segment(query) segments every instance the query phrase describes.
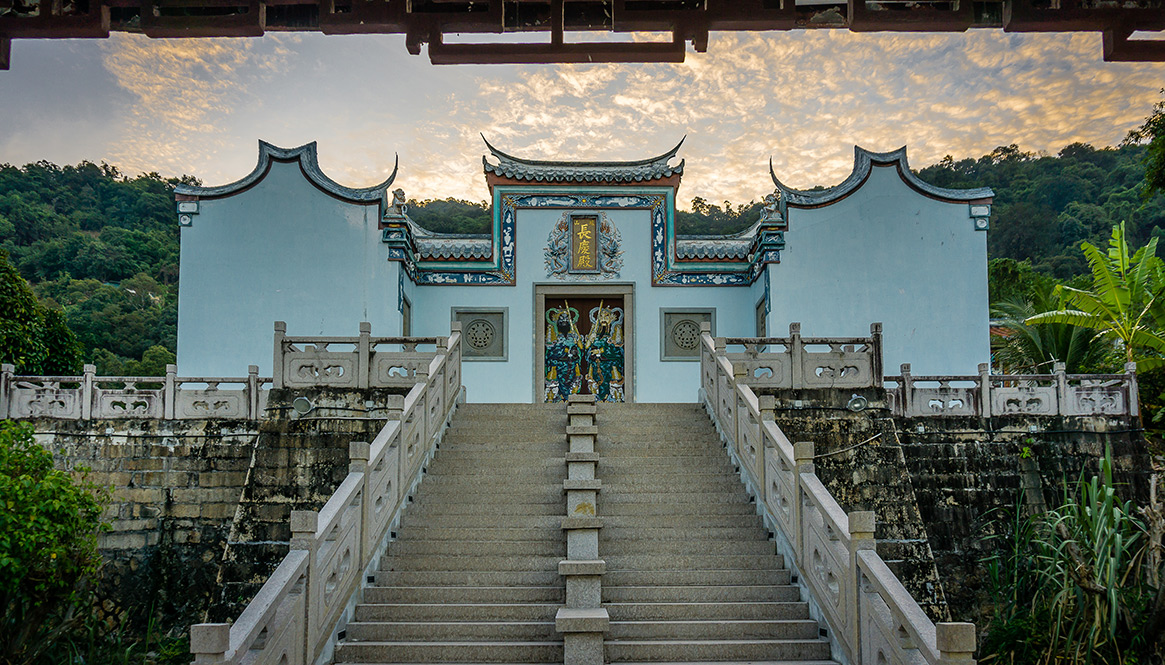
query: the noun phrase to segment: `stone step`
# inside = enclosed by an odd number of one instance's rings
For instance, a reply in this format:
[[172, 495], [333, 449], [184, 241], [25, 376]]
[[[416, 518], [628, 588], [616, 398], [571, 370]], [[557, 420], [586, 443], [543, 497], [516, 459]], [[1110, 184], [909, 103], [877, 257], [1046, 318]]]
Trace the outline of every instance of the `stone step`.
[[657, 540], [679, 540], [700, 541], [709, 539], [739, 541], [768, 541], [767, 532], [751, 524], [740, 526], [714, 527], [700, 525], [681, 528], [671, 527], [659, 527], [654, 525], [614, 526], [604, 521], [604, 527], [601, 533], [601, 542], [621, 542], [639, 539], [652, 541]]
[[[557, 570], [558, 562], [564, 559], [564, 553], [560, 555], [482, 555], [438, 554], [422, 556], [396, 557], [383, 557], [381, 565], [382, 570], [456, 571], [534, 571]], [[724, 561], [725, 565], [707, 567], [714, 568], [733, 567]]]
[[390, 662], [429, 663], [547, 663], [563, 661], [563, 648], [561, 639], [554, 641], [462, 641], [452, 642], [406, 641], [388, 641], [342, 642], [337, 646], [335, 659], [337, 663], [381, 663]]
[[488, 513], [493, 504], [564, 502], [562, 486], [530, 487], [518, 486], [514, 487], [502, 486], [487, 491], [475, 488], [470, 491], [458, 491], [457, 487], [439, 486], [425, 487], [424, 483], [413, 502], [429, 502], [445, 500], [452, 500], [477, 506], [480, 512]]
[[[419, 502], [419, 498], [405, 508], [403, 515], [420, 519], [432, 516], [475, 516], [479, 521], [486, 519], [481, 505], [471, 505], [459, 500], [451, 500], [447, 497], [435, 497], [424, 503]], [[488, 513], [490, 518], [497, 516], [526, 516], [533, 517], [553, 515], [558, 516], [565, 515], [565, 499], [560, 495], [556, 501], [497, 503], [489, 506]]]
[[747, 501], [719, 503], [705, 502], [697, 504], [685, 505], [680, 511], [668, 503], [650, 503], [619, 501], [606, 501], [600, 492], [598, 509], [599, 515], [605, 519], [609, 517], [636, 517], [669, 516], [736, 515], [756, 516], [756, 505]]
[[767, 620], [730, 621], [716, 620], [645, 621], [612, 621], [606, 639], [611, 640], [708, 640], [753, 639], [786, 640], [793, 639], [816, 639], [819, 635], [819, 624], [811, 619]]
[[429, 540], [440, 540], [474, 542], [485, 541], [520, 541], [561, 540], [563, 536], [559, 524], [541, 528], [503, 527], [492, 525], [494, 520], [483, 517], [478, 520], [476, 527], [463, 527], [417, 526], [400, 530], [398, 542]]
[[553, 621], [440, 621], [418, 622], [393, 621], [389, 622], [350, 622], [347, 628], [347, 639], [358, 641], [494, 641], [507, 640], [530, 641], [548, 641], [561, 640]]
[[801, 660], [806, 659], [827, 660], [831, 656], [829, 642], [819, 639], [793, 640], [746, 640], [609, 640], [605, 642], [607, 658], [613, 663], [630, 661], [667, 662], [680, 660], [705, 661]]
[[563, 586], [376, 586], [365, 589], [364, 602], [373, 604], [432, 603], [540, 603], [565, 602], [565, 591]]
[[708, 539], [694, 540], [669, 540], [665, 539], [651, 540], [617, 540], [605, 541], [600, 544], [600, 552], [604, 558], [626, 555], [646, 554], [693, 555], [773, 555], [776, 551], [776, 544], [766, 540], [732, 541]]
[[602, 578], [603, 588], [625, 586], [667, 586], [690, 585], [787, 585], [791, 583], [791, 572], [787, 569], [754, 570], [742, 569], [728, 569], [726, 570], [674, 570], [670, 571], [608, 570]]
[[565, 541], [561, 537], [557, 540], [517, 541], [464, 541], [420, 540], [395, 541], [389, 544], [388, 553], [390, 557], [424, 556], [437, 555], [489, 556], [506, 555], [553, 556], [561, 555], [565, 557], [566, 550]]
[[729, 555], [703, 554], [608, 554], [604, 552], [602, 556], [607, 563], [607, 570], [698, 570], [711, 569], [716, 570], [742, 568], [769, 570], [783, 567], [783, 559], [773, 554], [733, 554]]
[[499, 470], [484, 469], [475, 474], [449, 474], [431, 469], [423, 483], [424, 488], [449, 486], [478, 492], [490, 490], [522, 490], [531, 491], [555, 488], [561, 490], [562, 480], [565, 476], [565, 465], [556, 472], [528, 473], [518, 469], [511, 473], [503, 473]]
[[[627, 504], [664, 503], [675, 506], [679, 504], [726, 503], [748, 504], [752, 499], [738, 482], [734, 491], [725, 491], [711, 494], [700, 492], [677, 492], [655, 491], [632, 492], [618, 491], [602, 491], [599, 498], [600, 510], [605, 510], [607, 506]], [[684, 512], [686, 508], [674, 510], [678, 513]]]
[[612, 621], [663, 621], [686, 620], [717, 620], [736, 621], [809, 619], [808, 603], [772, 601], [770, 602], [666, 602], [654, 603], [620, 602], [604, 603]]
[[[563, 579], [556, 569], [541, 571], [418, 571], [414, 570], [376, 571], [375, 576], [377, 586], [550, 586], [563, 584]], [[783, 584], [789, 580], [771, 576], [758, 578], [748, 578], [747, 582]]]
[[690, 585], [668, 586], [613, 586], [603, 585], [602, 590], [603, 602], [653, 603], [668, 602], [794, 602], [801, 600], [799, 587], [784, 585]]
[[[447, 529], [483, 528], [520, 529], [559, 528], [563, 517], [557, 512], [546, 515], [495, 515], [483, 516], [479, 514], [444, 515], [433, 514], [417, 515], [410, 509], [401, 518], [399, 533], [403, 539], [407, 536], [410, 529], [428, 527]], [[645, 528], [662, 529], [737, 528], [760, 529], [762, 522], [760, 517], [751, 512], [737, 515], [612, 515], [604, 514], [600, 503], [600, 516], [603, 520], [604, 530], [619, 528], [636, 530]]]
[[408, 621], [471, 621], [478, 620], [501, 621], [553, 621], [561, 603], [545, 604], [514, 603], [492, 604], [454, 603], [410, 603], [400, 604], [386, 603], [384, 604], [358, 604], [355, 610], [355, 620], [362, 622]]
[[669, 476], [665, 474], [642, 474], [632, 477], [623, 476], [615, 477], [600, 473], [599, 477], [603, 482], [603, 489], [612, 491], [631, 490], [638, 492], [668, 492], [681, 493], [704, 492], [722, 492], [744, 491], [744, 485], [736, 478], [729, 476], [705, 474], [700, 476], [684, 475]]

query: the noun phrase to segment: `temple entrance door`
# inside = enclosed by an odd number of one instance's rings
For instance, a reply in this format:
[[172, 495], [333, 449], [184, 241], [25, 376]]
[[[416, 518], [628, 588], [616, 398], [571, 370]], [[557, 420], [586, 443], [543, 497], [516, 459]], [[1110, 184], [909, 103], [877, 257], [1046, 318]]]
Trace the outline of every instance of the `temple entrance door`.
[[543, 399], [548, 402], [563, 401], [571, 394], [593, 394], [599, 402], [627, 402], [626, 370], [628, 350], [627, 315], [623, 294], [600, 295], [586, 294], [575, 296], [546, 296], [544, 301], [543, 332]]

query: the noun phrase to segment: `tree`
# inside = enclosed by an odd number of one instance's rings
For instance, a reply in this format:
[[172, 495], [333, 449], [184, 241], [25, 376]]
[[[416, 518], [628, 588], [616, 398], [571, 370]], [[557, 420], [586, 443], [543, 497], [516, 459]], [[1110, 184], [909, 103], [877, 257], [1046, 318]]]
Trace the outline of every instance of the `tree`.
[[1092, 272], [1092, 290], [1086, 290], [1058, 285], [1054, 291], [1065, 307], [1026, 318], [1024, 324], [1066, 324], [1095, 331], [1097, 337], [1112, 339], [1122, 345], [1128, 361], [1137, 363], [1138, 372], [1165, 366], [1165, 293], [1165, 267], [1156, 254], [1156, 237], [1130, 257], [1123, 223], [1114, 227], [1107, 255], [1090, 243], [1084, 242], [1081, 246]]
[[992, 337], [994, 360], [1009, 373], [1049, 373], [1056, 361], [1064, 362], [1068, 373], [1079, 373], [1093, 371], [1104, 364], [1112, 349], [1112, 344], [1097, 338], [1091, 330], [1064, 323], [1027, 324], [1028, 320], [1040, 313], [1061, 309], [1055, 291], [1056, 285], [1049, 281], [1032, 289], [1026, 297], [1015, 297], [992, 304], [992, 317], [1000, 319], [1002, 326], [1008, 333], [1005, 337]]
[[76, 336], [67, 324], [64, 313], [60, 310], [46, 307], [43, 311], [44, 325], [41, 332], [41, 338], [47, 354], [41, 371], [47, 375], [58, 376], [74, 375], [82, 372], [82, 348]]
[[47, 353], [42, 335], [43, 315], [31, 287], [20, 275], [9, 260], [7, 252], [0, 248], [0, 362], [14, 364], [18, 373], [39, 373], [44, 363]]
[[88, 600], [87, 581], [99, 567], [100, 559], [97, 549], [97, 533], [105, 527], [101, 515], [109, 493], [88, 481], [83, 474], [77, 481], [67, 473], [54, 468], [51, 454], [35, 443], [31, 426], [3, 420], [0, 424], [0, 665], [27, 665], [48, 652], [54, 642], [77, 624]]
[[1147, 150], [1144, 160], [1146, 165], [1144, 191], [1146, 197], [1158, 192], [1165, 192], [1165, 101], [1160, 101], [1154, 106], [1153, 111], [1140, 128], [1129, 133], [1125, 143], [1148, 143]]

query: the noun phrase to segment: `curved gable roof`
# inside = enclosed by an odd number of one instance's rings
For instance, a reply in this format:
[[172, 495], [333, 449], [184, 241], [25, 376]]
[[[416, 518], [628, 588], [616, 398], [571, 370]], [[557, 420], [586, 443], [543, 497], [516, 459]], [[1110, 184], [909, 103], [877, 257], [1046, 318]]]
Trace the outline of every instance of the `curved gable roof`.
[[648, 159], [632, 161], [580, 161], [534, 160], [518, 158], [503, 152], [491, 145], [483, 135], [483, 140], [491, 154], [498, 160], [498, 164], [491, 164], [486, 157], [482, 157], [484, 172], [516, 180], [551, 182], [643, 182], [683, 174], [684, 161], [670, 167], [667, 162], [674, 157], [684, 142], [686, 136], [673, 148], [665, 153]]
[[776, 177], [770, 157], [770, 175], [774, 184], [781, 193], [787, 204], [796, 207], [821, 207], [840, 201], [861, 187], [868, 178], [874, 166], [895, 166], [899, 175], [908, 186], [924, 195], [945, 202], [962, 203], [991, 198], [995, 195], [989, 187], [966, 189], [942, 188], [922, 181], [910, 170], [907, 160], [907, 150], [905, 146], [890, 152], [880, 153], [869, 151], [859, 146], [854, 146], [855, 156], [853, 170], [846, 179], [839, 184], [822, 190], [799, 190], [786, 186]]
[[338, 184], [322, 172], [318, 163], [316, 141], [291, 149], [280, 148], [260, 139], [258, 163], [250, 174], [232, 183], [211, 187], [194, 186], [182, 184], [175, 187], [175, 194], [203, 198], [220, 198], [240, 193], [262, 181], [269, 171], [272, 161], [287, 163], [297, 162], [303, 175], [315, 186], [329, 195], [353, 203], [366, 205], [385, 202], [387, 189], [395, 179], [400, 161], [398, 157], [392, 173], [383, 183], [365, 188], [351, 188]]

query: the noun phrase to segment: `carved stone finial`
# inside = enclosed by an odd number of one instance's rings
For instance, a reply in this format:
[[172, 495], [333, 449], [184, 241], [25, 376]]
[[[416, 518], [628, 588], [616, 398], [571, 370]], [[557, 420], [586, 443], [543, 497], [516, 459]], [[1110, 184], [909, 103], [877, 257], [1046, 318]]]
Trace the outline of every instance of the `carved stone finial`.
[[775, 189], [773, 193], [766, 195], [764, 199], [764, 205], [762, 209], [761, 221], [783, 221], [780, 212], [780, 206], [782, 195], [780, 189]]
[[393, 199], [391, 204], [393, 209], [393, 214], [397, 216], [404, 216], [407, 211], [407, 201], [405, 193], [402, 188], [398, 188], [393, 191]]

